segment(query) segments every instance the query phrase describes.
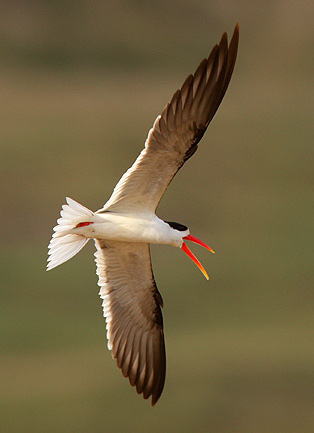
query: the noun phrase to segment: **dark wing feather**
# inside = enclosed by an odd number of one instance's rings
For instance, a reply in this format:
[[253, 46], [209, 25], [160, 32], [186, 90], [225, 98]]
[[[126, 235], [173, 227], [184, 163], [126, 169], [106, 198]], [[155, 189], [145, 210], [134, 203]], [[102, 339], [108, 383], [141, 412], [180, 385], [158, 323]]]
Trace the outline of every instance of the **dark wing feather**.
[[103, 300], [103, 309], [107, 327], [108, 347], [112, 352], [113, 358], [117, 360], [117, 364], [124, 376], [129, 378], [130, 384], [136, 387], [138, 393], [143, 393], [144, 398], [152, 397], [152, 405], [156, 403], [162, 392], [165, 380], [166, 364], [162, 314], [161, 312], [162, 298], [156, 286], [152, 273], [150, 256], [148, 244], [95, 240], [97, 250], [95, 254], [97, 266], [97, 273], [99, 277], [100, 295]]
[[197, 150], [197, 146], [219, 106], [229, 84], [236, 60], [239, 37], [239, 26], [236, 25], [229, 47], [226, 33], [224, 33], [219, 44], [214, 47], [209, 57], [201, 62], [195, 73], [186, 79], [180, 90], [176, 91], [171, 100], [157, 119], [149, 133], [143, 150], [132, 166], [122, 177], [116, 186], [109, 200], [99, 212], [107, 211], [124, 212], [154, 211], [171, 180], [180, 168]]

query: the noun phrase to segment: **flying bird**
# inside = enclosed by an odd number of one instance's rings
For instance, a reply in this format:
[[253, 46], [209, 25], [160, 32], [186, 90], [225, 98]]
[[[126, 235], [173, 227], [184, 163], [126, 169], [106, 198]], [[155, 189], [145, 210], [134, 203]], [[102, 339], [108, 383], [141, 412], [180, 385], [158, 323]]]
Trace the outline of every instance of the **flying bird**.
[[156, 119], [148, 134], [144, 148], [134, 163], [126, 172], [115, 187], [110, 198], [100, 210], [93, 212], [70, 198], [66, 199], [49, 245], [48, 271], [68, 260], [80, 251], [90, 239], [94, 239], [97, 250], [95, 256], [104, 316], [106, 320], [108, 347], [123, 374], [144, 398], [152, 397], [152, 406], [156, 403], [162, 393], [165, 381], [166, 363], [162, 313], [163, 300], [155, 282], [152, 270], [149, 244], [166, 244], [181, 248], [196, 264], [208, 280], [207, 272], [186, 245], [186, 240], [199, 244], [213, 252], [210, 247], [192, 235], [184, 224], [160, 220], [155, 212], [159, 202], [175, 174], [196, 151], [199, 143], [222, 100], [231, 79], [237, 55], [240, 25], [236, 24], [229, 46], [227, 34], [223, 34], [219, 44], [214, 46], [208, 58], [202, 61], [193, 75], [189, 75], [180, 89], [175, 92], [171, 100]]

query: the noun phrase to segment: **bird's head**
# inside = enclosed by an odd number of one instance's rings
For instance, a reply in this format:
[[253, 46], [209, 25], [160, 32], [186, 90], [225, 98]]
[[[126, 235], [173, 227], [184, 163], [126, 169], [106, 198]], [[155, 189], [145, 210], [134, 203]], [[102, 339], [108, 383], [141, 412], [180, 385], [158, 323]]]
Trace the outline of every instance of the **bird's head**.
[[185, 225], [175, 222], [164, 221], [171, 227], [171, 228], [179, 232], [181, 237], [182, 241], [181, 249], [191, 258], [201, 271], [207, 280], [208, 279], [209, 279], [208, 275], [206, 271], [202, 265], [196, 257], [190, 250], [187, 246], [184, 240], [188, 240], [198, 244], [204, 247], [213, 253], [215, 252], [206, 244], [205, 243], [194, 236], [191, 235], [189, 229]]

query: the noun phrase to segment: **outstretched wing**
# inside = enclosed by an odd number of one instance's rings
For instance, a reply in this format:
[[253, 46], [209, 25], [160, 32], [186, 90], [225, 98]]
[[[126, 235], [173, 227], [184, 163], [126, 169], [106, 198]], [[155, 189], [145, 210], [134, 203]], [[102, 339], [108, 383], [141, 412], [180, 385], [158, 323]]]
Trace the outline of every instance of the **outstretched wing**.
[[201, 62], [194, 75], [189, 75], [179, 91], [174, 94], [171, 101], [157, 118], [149, 133], [143, 150], [132, 166], [122, 177], [116, 186], [109, 200], [100, 211], [131, 212], [154, 211], [171, 180], [187, 159], [191, 157], [197, 149], [197, 145], [217, 110], [223, 98], [231, 78], [236, 59], [239, 39], [239, 26], [236, 25], [229, 47], [226, 33], [224, 33], [219, 44], [214, 47], [209, 57]]
[[107, 327], [108, 348], [112, 351], [113, 358], [117, 360], [117, 364], [124, 376], [129, 378], [130, 384], [136, 387], [138, 393], [142, 393], [145, 399], [152, 395], [152, 405], [156, 403], [162, 392], [165, 380], [166, 364], [162, 314], [161, 312], [162, 298], [157, 288], [152, 274], [149, 245], [145, 243], [132, 243], [113, 241], [105, 241], [95, 239], [97, 251], [95, 254], [99, 279], [98, 283], [101, 288], [99, 293], [103, 301], [103, 309]]

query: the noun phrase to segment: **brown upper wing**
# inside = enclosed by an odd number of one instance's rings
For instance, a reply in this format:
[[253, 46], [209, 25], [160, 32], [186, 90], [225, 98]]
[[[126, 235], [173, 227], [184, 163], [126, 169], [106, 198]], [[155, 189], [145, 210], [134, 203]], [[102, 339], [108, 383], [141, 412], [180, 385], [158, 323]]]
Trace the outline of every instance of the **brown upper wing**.
[[103, 309], [107, 327], [108, 348], [112, 351], [112, 356], [117, 360], [117, 364], [124, 376], [129, 378], [130, 384], [136, 387], [138, 393], [143, 393], [144, 398], [152, 397], [152, 405], [156, 403], [162, 392], [165, 380], [166, 364], [162, 314], [161, 312], [162, 298], [156, 286], [152, 273], [150, 256], [148, 244], [111, 241], [95, 240], [97, 250], [95, 254], [99, 279], [100, 290], [99, 294], [103, 300]]
[[116, 186], [109, 200], [100, 211], [131, 212], [154, 211], [171, 180], [186, 160], [190, 158], [197, 149], [197, 145], [218, 108], [229, 84], [236, 60], [239, 37], [239, 27], [237, 23], [229, 47], [226, 33], [224, 33], [219, 44], [214, 47], [209, 57], [201, 62], [194, 75], [190, 75], [179, 90], [173, 96], [171, 100], [157, 119], [149, 133], [143, 150], [132, 166], [122, 177]]

